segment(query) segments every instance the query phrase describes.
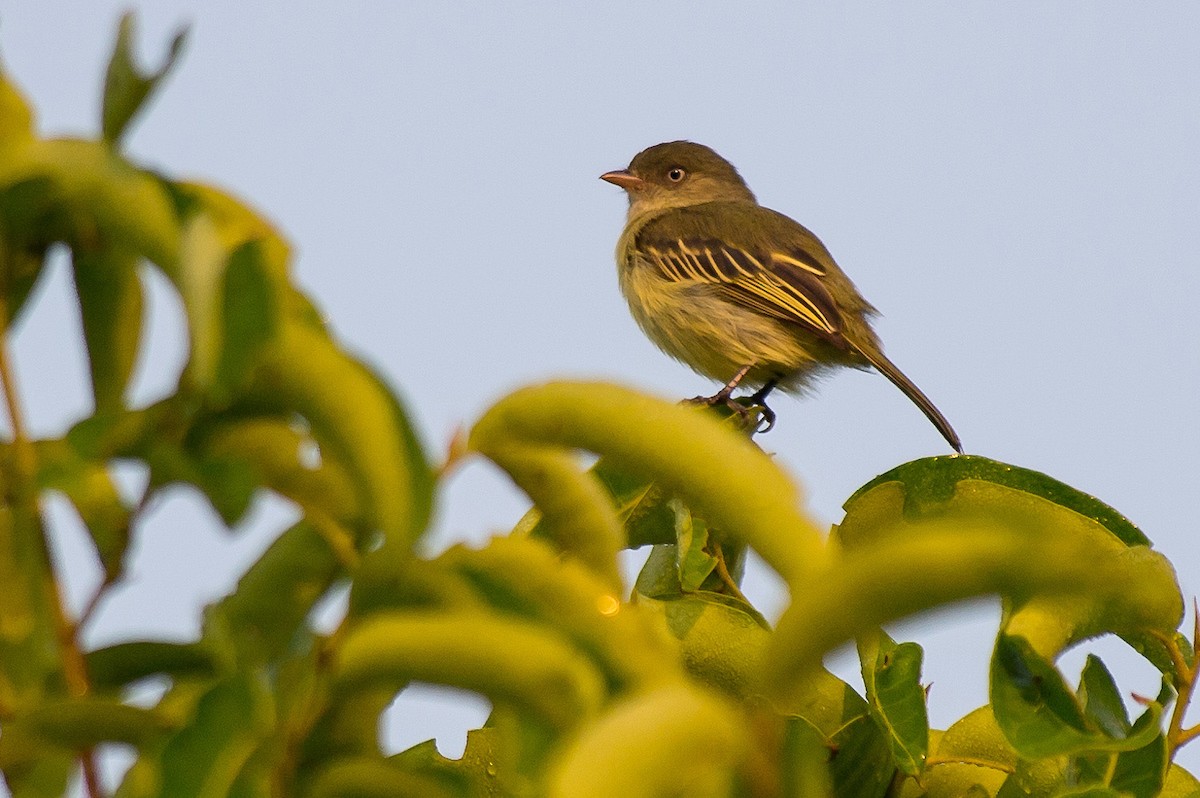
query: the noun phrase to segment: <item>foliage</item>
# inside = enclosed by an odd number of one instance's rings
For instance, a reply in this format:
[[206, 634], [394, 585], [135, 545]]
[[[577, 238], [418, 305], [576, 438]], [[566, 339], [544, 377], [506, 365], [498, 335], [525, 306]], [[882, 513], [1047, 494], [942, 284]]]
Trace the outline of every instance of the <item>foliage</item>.
[[[938, 457], [904, 464], [858, 490], [828, 541], [801, 510], [798, 489], [753, 443], [742, 416], [671, 405], [610, 385], [560, 382], [522, 389], [491, 407], [437, 471], [419, 444], [407, 412], [381, 378], [337, 344], [312, 304], [290, 281], [288, 244], [258, 213], [217, 188], [172, 179], [136, 165], [120, 149], [123, 133], [176, 59], [179, 38], [161, 70], [145, 75], [132, 63], [129, 18], [124, 20], [107, 76], [100, 139], [40, 138], [25, 98], [5, 77], [0, 84], [0, 373], [12, 438], [0, 445], [0, 770], [14, 796], [60, 796], [76, 772], [90, 795], [101, 795], [95, 753], [114, 742], [134, 747], [138, 757], [116, 792], [118, 796], [864, 796], [1197, 796], [1200, 783], [1170, 761], [1196, 730], [1180, 726], [1196, 673], [1194, 645], [1177, 632], [1183, 604], [1172, 568], [1136, 527], [1109, 507], [1044, 475], [978, 457]], [[290, 499], [302, 514], [242, 577], [234, 591], [206, 609], [200, 638], [185, 644], [142, 639], [84, 652], [77, 632], [86, 619], [66, 616], [39, 506], [48, 491], [65, 495], [85, 523], [106, 578], [96, 599], [121, 581], [131, 534], [151, 497], [182, 482], [197, 487], [229, 526], [237, 523], [259, 490]], [[55, 245], [69, 250], [89, 361], [95, 411], [56, 439], [33, 440], [25, 429], [7, 342]], [[999, 594], [1005, 607], [989, 674], [991, 702], [942, 732], [928, 728], [919, 645], [891, 640], [881, 623], [982, 594]], [[465, 456], [489, 458], [527, 492], [537, 509], [481, 550], [457, 546], [434, 558], [418, 557], [440, 472]], [[377, 738], [381, 711], [413, 680], [478, 691], [494, 708], [459, 760], [444, 759], [430, 743], [386, 757]], [[154, 268], [171, 281], [185, 308], [190, 355], [173, 394], [148, 406], [129, 406], [127, 387], [144, 338], [141, 271]], [[1163, 690], [1130, 720], [1108, 669], [1093, 656], [1075, 687], [1054, 666], [1062, 650], [1101, 633], [1120, 635], [1162, 672]], [[745, 600], [737, 585], [747, 547], [754, 549], [790, 587], [791, 603], [774, 629]], [[866, 696], [821, 668], [822, 654], [851, 639], [858, 643]], [[318, 634], [310, 618], [314, 605], [338, 587], [349, 586], [349, 608], [334, 634]], [[113, 482], [113, 465], [142, 462], [151, 474], [144, 497], [127, 503]], [[653, 547], [627, 601], [616, 562], [621, 548]], [[128, 702], [129, 688], [151, 675], [168, 678], [171, 688], [149, 709]], [[590, 471], [579, 466], [579, 450], [601, 456]]]

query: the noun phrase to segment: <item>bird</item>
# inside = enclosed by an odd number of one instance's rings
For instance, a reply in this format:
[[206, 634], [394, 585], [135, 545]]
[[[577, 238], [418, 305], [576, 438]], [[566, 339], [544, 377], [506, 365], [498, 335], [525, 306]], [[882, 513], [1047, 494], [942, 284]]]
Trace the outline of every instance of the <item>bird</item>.
[[733, 405], [732, 393], [739, 385], [759, 388], [750, 398], [752, 406], [761, 407], [767, 430], [776, 418], [765, 400], [775, 388], [794, 394], [804, 393], [817, 378], [838, 367], [873, 368], [893, 383], [922, 411], [956, 452], [963, 453], [960, 437], [937, 407], [885, 354], [870, 321], [879, 313], [864, 299], [815, 234], [786, 215], [760, 205], [735, 167], [711, 148], [691, 141], [671, 141], [652, 146], [635, 155], [627, 168], [603, 173], [600, 178], [625, 190], [629, 201], [627, 219], [616, 248], [619, 286], [639, 327], [662, 351], [706, 377], [725, 383], [718, 393], [701, 401]]

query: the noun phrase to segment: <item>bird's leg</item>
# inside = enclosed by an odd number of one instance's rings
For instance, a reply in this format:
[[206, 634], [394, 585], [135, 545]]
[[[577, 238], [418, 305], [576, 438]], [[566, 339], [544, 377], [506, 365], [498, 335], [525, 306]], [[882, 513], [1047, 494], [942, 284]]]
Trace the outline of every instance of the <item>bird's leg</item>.
[[762, 419], [765, 423], [764, 427], [755, 430], [755, 432], [764, 433], [772, 429], [776, 420], [776, 414], [766, 403], [766, 397], [778, 386], [779, 378], [771, 378], [755, 393], [741, 400], [732, 399], [733, 392], [752, 368], [754, 364], [749, 364], [740, 368], [726, 384], [715, 394], [709, 397], [695, 397], [689, 402], [709, 406], [724, 405], [738, 415], [743, 422], [748, 422], [750, 408], [760, 408]]
[[723, 404], [730, 405], [732, 393], [754, 364], [748, 364], [739, 369], [735, 374], [724, 386], [724, 387], [711, 397], [704, 400], [710, 405], [714, 406], [718, 404]]
[[757, 431], [761, 434], [770, 431], [774, 426], [776, 419], [776, 414], [766, 403], [766, 398], [778, 384], [778, 379], [772, 378], [765, 383], [762, 388], [748, 398], [749, 406], [757, 406], [761, 408], [763, 419], [767, 425]]
[[746, 407], [731, 399], [732, 393], [754, 365], [750, 364], [740, 368], [728, 382], [715, 394], [708, 397], [698, 396], [690, 400], [691, 403], [710, 406], [724, 405], [737, 413], [744, 418], [746, 414]]

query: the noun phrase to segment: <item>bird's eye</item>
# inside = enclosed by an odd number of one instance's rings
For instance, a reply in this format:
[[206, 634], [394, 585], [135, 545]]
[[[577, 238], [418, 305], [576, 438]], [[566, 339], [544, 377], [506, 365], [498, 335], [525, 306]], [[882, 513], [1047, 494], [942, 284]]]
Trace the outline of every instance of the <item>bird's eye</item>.
[[667, 171], [667, 176], [670, 181], [676, 183], [682, 182], [686, 176], [686, 171], [679, 167], [674, 167]]

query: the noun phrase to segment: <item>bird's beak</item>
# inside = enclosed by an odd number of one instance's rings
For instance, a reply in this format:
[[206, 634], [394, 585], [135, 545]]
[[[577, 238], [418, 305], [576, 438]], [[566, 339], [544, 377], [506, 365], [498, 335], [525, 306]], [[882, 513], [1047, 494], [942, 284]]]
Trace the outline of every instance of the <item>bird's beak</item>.
[[640, 190], [644, 187], [645, 183], [642, 179], [634, 175], [627, 170], [619, 170], [606, 173], [600, 176], [600, 179], [616, 185], [629, 192]]

